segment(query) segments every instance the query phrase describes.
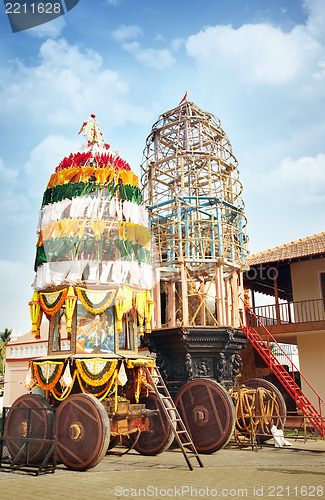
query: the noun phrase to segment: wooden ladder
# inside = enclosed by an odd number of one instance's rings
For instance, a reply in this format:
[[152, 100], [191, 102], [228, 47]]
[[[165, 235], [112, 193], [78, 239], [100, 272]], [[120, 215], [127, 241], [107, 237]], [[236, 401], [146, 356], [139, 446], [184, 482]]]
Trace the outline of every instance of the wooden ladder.
[[[247, 338], [276, 376], [283, 386], [292, 397], [296, 404], [319, 434], [324, 438], [325, 434], [325, 425], [323, 417], [322, 419], [321, 403], [324, 403], [323, 399], [317, 393], [288, 356], [268, 330], [259, 319], [247, 305], [243, 300], [245, 308], [245, 315], [247, 309], [251, 315], [255, 317], [258, 323], [262, 326], [266, 333], [266, 343], [261, 337], [254, 328], [242, 325], [241, 328]], [[319, 405], [319, 412], [313, 405], [302, 391], [295, 381], [294, 376], [294, 371], [297, 371], [317, 397]], [[285, 357], [288, 362], [288, 366], [292, 366], [289, 373], [280, 363], [269, 347], [270, 342], [274, 343]], [[247, 317], [246, 324], [247, 326]]]
[[[170, 423], [171, 429], [182, 452], [185, 459], [190, 470], [194, 470], [190, 460], [194, 458], [196, 459], [200, 467], [204, 467], [190, 435], [173, 401], [161, 375], [158, 368], [154, 366], [154, 375], [152, 375], [148, 367], [144, 367], [147, 379], [151, 386], [160, 403], [167, 420]], [[157, 383], [155, 379], [158, 379]], [[163, 392], [162, 394], [159, 390]]]

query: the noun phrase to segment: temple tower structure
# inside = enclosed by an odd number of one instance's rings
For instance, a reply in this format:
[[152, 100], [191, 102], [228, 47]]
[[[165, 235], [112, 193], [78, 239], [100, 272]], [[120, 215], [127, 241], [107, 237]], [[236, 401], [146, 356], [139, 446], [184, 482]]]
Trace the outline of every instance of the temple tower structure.
[[247, 250], [246, 220], [237, 160], [232, 151], [232, 147], [218, 119], [212, 114], [185, 99], [175, 108], [162, 114], [153, 126], [147, 139], [143, 155], [141, 184], [143, 197], [149, 212], [155, 282], [153, 293], [154, 307], [153, 331], [148, 340], [149, 348], [157, 354], [157, 361], [172, 393], [176, 394], [184, 384], [190, 380], [209, 377], [229, 388], [233, 384], [242, 363], [238, 352], [246, 343], [240, 327], [242, 318], [243, 272]]
[[218, 119], [212, 114], [201, 109], [192, 102], [185, 101], [177, 107], [162, 114], [153, 126], [147, 139], [142, 162], [142, 182], [144, 199], [149, 209], [152, 235], [156, 246], [156, 256], [155, 327], [196, 326], [208, 326], [215, 327], [226, 326], [239, 327], [241, 306], [238, 296], [244, 292], [242, 276], [247, 250], [246, 220], [237, 160], [233, 153], [231, 144]]

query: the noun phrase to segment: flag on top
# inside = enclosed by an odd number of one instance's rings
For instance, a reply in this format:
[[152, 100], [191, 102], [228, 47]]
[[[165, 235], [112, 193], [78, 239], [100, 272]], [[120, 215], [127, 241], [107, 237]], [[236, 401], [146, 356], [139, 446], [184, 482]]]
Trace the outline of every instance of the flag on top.
[[181, 104], [187, 99], [187, 95], [188, 91], [186, 89], [186, 92], [183, 98], [180, 102], [179, 104]]

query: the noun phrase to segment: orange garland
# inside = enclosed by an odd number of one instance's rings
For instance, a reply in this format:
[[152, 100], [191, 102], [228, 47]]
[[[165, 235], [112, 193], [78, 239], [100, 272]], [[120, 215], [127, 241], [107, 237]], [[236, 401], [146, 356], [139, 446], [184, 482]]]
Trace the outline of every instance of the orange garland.
[[56, 314], [62, 306], [65, 300], [66, 296], [68, 292], [68, 288], [61, 290], [62, 293], [58, 302], [55, 307], [51, 308], [46, 304], [44, 297], [51, 295], [54, 295], [55, 293], [59, 293], [61, 292], [43, 293], [39, 293], [39, 300], [43, 310], [46, 314], [51, 315]]
[[[47, 362], [39, 363], [33, 362], [34, 374], [37, 381], [37, 383], [43, 390], [48, 391], [54, 388], [57, 383], [59, 380], [62, 374], [64, 363], [62, 362], [51, 362], [45, 361]], [[47, 364], [45, 363], [59, 365], [57, 372], [53, 380], [49, 384], [45, 384], [42, 380], [38, 371], [38, 365], [45, 364]]]

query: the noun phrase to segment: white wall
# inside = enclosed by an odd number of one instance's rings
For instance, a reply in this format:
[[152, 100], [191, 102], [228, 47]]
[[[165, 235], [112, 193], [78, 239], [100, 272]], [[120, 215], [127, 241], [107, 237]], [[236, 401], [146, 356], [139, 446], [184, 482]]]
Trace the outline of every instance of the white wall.
[[[300, 369], [303, 375], [323, 399], [325, 402], [325, 333], [320, 333], [318, 334], [306, 334], [297, 336], [300, 365]], [[306, 382], [302, 378], [302, 390], [315, 407], [319, 411], [318, 401], [317, 398]], [[323, 415], [325, 415], [325, 406], [323, 403], [322, 407], [323, 411]]]
[[320, 279], [320, 273], [325, 271], [325, 258], [321, 258], [317, 259], [291, 263], [291, 273], [293, 293], [293, 297], [294, 301], [298, 301], [316, 299], [322, 298], [321, 294]]

